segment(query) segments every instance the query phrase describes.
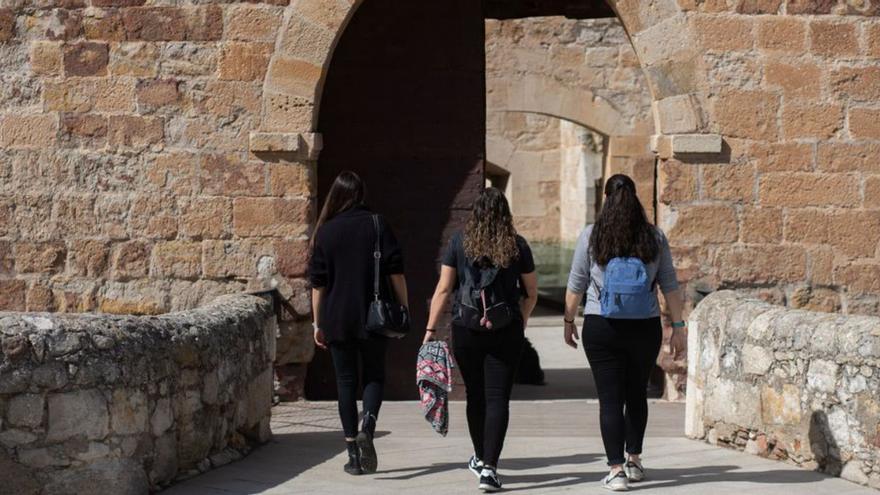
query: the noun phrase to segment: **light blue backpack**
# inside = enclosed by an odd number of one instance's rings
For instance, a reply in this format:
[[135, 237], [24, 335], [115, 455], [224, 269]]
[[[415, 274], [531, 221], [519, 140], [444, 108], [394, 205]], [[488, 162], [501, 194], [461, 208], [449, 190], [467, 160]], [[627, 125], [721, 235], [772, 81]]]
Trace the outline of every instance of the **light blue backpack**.
[[643, 319], [652, 317], [654, 312], [655, 298], [653, 287], [653, 280], [649, 278], [647, 267], [641, 259], [633, 257], [618, 257], [610, 260], [604, 270], [604, 285], [600, 293], [601, 316], [608, 318], [625, 319]]

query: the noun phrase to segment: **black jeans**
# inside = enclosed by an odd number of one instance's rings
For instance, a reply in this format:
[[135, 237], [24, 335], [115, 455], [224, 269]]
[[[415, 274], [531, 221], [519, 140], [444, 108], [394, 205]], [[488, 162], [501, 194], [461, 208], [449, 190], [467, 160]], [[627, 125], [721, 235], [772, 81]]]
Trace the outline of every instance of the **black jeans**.
[[609, 465], [624, 464], [624, 450], [630, 454], [641, 454], [648, 416], [647, 387], [649, 376], [658, 355], [662, 338], [660, 318], [634, 320], [608, 319], [594, 315], [586, 315], [583, 326], [582, 341], [596, 384], [600, 406], [600, 429]]
[[466, 409], [469, 433], [473, 444], [475, 455], [487, 465], [497, 467], [507, 430], [509, 419], [509, 404], [515, 372], [522, 352], [524, 341], [524, 331], [522, 322], [515, 322], [509, 326], [495, 331], [476, 331], [453, 325], [453, 353], [465, 383], [467, 404]]
[[358, 381], [358, 361], [362, 363], [363, 387], [363, 409], [377, 418], [382, 401], [385, 377], [385, 356], [387, 344], [387, 337], [372, 335], [367, 339], [335, 343], [329, 345], [335, 370], [337, 386], [339, 413], [346, 438], [354, 438], [358, 433], [358, 416], [357, 403]]

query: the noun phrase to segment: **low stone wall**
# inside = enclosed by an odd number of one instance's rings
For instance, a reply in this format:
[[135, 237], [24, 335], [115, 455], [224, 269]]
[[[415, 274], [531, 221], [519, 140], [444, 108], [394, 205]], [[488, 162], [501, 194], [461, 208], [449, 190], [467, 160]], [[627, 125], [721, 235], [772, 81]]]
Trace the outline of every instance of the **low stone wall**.
[[705, 298], [691, 315], [689, 342], [686, 435], [762, 456], [789, 461], [809, 469], [819, 470], [880, 489], [880, 318], [793, 310], [746, 298], [731, 291], [719, 291]]
[[0, 476], [1, 492], [27, 495], [142, 494], [238, 458], [256, 443], [267, 441], [271, 433], [269, 425], [272, 394], [276, 325], [271, 303], [250, 295], [222, 296], [203, 308], [158, 316], [119, 316], [86, 314], [0, 313]]

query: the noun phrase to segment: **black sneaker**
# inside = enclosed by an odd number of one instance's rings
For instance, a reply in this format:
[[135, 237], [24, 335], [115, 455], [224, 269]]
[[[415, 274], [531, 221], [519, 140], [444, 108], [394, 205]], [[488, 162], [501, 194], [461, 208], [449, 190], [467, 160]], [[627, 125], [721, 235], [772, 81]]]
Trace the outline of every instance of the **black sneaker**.
[[481, 473], [483, 469], [483, 462], [477, 458], [475, 454], [471, 456], [468, 462], [468, 468], [477, 478], [481, 478]]
[[354, 475], [359, 475], [363, 474], [360, 459], [359, 449], [355, 441], [347, 441], [346, 443], [349, 460], [344, 466], [344, 471], [349, 474]]
[[362, 431], [357, 435], [356, 439], [357, 445], [360, 451], [360, 464], [364, 473], [371, 474], [377, 472], [378, 463], [377, 454], [373, 440], [373, 433], [375, 430], [375, 417], [365, 412], [363, 422]]
[[502, 485], [495, 470], [490, 468], [483, 468], [479, 480], [479, 489], [485, 492], [496, 492], [502, 489]]

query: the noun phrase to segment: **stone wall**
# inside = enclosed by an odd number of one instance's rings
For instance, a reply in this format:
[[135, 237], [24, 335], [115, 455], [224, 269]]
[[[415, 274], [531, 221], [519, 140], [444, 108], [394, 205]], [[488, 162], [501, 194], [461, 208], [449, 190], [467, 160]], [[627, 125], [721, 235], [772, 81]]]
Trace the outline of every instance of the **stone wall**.
[[259, 156], [249, 151], [249, 132], [259, 130], [262, 121], [264, 80], [280, 29], [286, 2], [231, 3], [223, 1], [178, 2], [52, 0], [0, 2], [0, 171], [0, 308], [8, 310], [156, 314], [195, 307], [216, 295], [277, 285], [290, 297], [302, 289], [304, 235], [310, 216], [310, 179], [314, 166], [290, 160], [288, 155]]
[[869, 316], [847, 316], [790, 309], [747, 298], [732, 291], [719, 291], [705, 298], [692, 313], [689, 338], [686, 432], [688, 436], [770, 458], [785, 460], [810, 469], [816, 469], [880, 489], [880, 318]]
[[[688, 1], [668, 2], [650, 19], [634, 1], [621, 11], [652, 87], [659, 133], [673, 137], [660, 139], [660, 218], [697, 300], [697, 294], [723, 288], [752, 289], [754, 293], [772, 302], [805, 309], [880, 315], [880, 187], [880, 128], [876, 123], [880, 93], [880, 28], [878, 2], [777, 0], [767, 1]], [[676, 153], [662, 145], [693, 133], [721, 135], [724, 144], [719, 154]], [[689, 148], [688, 138], [681, 138], [683, 149]]]
[[269, 439], [276, 325], [271, 303], [252, 295], [224, 296], [199, 309], [159, 316], [63, 315], [44, 313], [0, 313], [0, 476], [7, 494], [30, 495], [136, 494], [146, 492], [242, 457], [253, 445]]

